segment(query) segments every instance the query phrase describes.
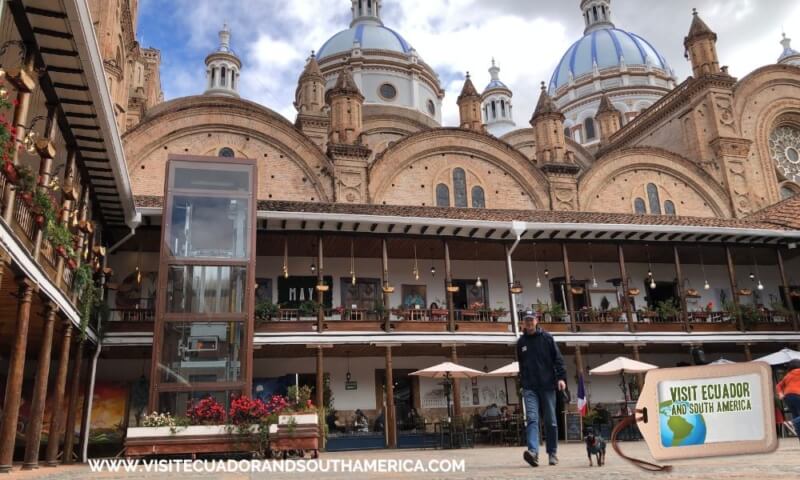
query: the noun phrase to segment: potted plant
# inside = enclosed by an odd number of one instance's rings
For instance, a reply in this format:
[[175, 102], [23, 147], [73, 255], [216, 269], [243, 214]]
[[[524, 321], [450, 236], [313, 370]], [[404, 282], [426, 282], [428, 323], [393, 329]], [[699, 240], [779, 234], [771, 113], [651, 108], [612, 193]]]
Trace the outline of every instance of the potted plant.
[[74, 256], [73, 242], [74, 238], [67, 226], [62, 223], [54, 222], [47, 225], [46, 236], [58, 255], [65, 259]]
[[551, 321], [562, 321], [565, 314], [565, 310], [559, 303], [554, 303], [545, 310], [545, 314], [549, 315]]
[[193, 424], [198, 425], [218, 425], [224, 422], [225, 416], [225, 409], [214, 397], [209, 396], [193, 404], [191, 408], [187, 411], [187, 415]]
[[298, 308], [300, 317], [312, 317], [316, 315], [320, 307], [319, 303], [312, 300], [306, 300], [300, 304]]
[[36, 223], [41, 227], [45, 227], [51, 223], [55, 223], [55, 216], [56, 214], [52, 197], [50, 194], [42, 189], [36, 189], [33, 192], [32, 211], [36, 217], [35, 218]]
[[502, 307], [497, 307], [493, 309], [492, 309], [490, 313], [492, 318], [492, 320], [496, 322], [499, 318], [501, 318], [507, 315], [509, 311]]
[[279, 305], [274, 303], [270, 300], [264, 300], [256, 303], [255, 308], [255, 317], [256, 321], [261, 322], [268, 321], [273, 318], [278, 316], [280, 309]]
[[659, 318], [664, 321], [677, 318], [679, 316], [680, 312], [674, 300], [667, 300], [661, 301], [656, 305], [656, 312]]

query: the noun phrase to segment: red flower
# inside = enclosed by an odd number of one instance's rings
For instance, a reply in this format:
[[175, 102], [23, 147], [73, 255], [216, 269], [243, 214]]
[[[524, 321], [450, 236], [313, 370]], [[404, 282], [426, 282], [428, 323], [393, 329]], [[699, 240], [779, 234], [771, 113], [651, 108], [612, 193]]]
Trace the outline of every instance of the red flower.
[[13, 106], [19, 106], [19, 100], [15, 98], [12, 102]]
[[242, 396], [232, 401], [229, 416], [230, 421], [235, 425], [255, 423], [268, 414], [267, 406], [261, 399], [252, 399], [246, 396]]
[[225, 415], [225, 410], [223, 406], [212, 397], [210, 396], [199, 401], [188, 410], [187, 415], [194, 424], [220, 424], [224, 421]]

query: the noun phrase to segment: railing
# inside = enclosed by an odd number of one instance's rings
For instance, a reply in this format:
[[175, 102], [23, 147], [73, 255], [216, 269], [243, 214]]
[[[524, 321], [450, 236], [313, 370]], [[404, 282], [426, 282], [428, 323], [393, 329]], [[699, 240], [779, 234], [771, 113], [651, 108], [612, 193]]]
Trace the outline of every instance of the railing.
[[132, 309], [109, 309], [109, 321], [114, 322], [152, 322], [155, 318], [155, 311], [152, 309], [143, 309], [136, 308]]
[[34, 239], [35, 224], [34, 215], [28, 206], [21, 200], [19, 196], [15, 196], [15, 207], [14, 218], [22, 231], [26, 236], [28, 240], [32, 242]]

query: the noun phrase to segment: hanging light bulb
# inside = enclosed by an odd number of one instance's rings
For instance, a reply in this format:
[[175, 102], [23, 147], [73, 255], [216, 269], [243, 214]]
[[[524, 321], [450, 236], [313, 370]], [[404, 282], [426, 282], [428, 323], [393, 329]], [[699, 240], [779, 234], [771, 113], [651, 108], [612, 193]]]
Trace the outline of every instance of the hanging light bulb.
[[539, 277], [537, 276], [536, 282], [535, 286], [538, 288], [540, 288], [542, 285]]
[[759, 291], [764, 290], [764, 286], [759, 278], [757, 285], [757, 288]]
[[475, 285], [476, 287], [481, 288], [483, 284], [481, 278], [479, 277], [478, 276]]
[[136, 269], [136, 279], [137, 285], [141, 285], [142, 279], [142, 274], [137, 264], [135, 271]]
[[702, 273], [704, 278], [704, 290], [710, 290], [710, 285], [707, 279], [705, 268], [703, 255], [701, 247], [698, 247], [699, 251], [701, 266]]
[[354, 287], [356, 284], [356, 276], [354, 272], [351, 275], [351, 283]]
[[655, 289], [657, 285], [656, 284], [655, 280], [652, 277], [649, 285], [651, 289]]
[[549, 268], [546, 267], [544, 271], [544, 275], [547, 279], [549, 277], [550, 271], [549, 273]]
[[8, 91], [6, 87], [2, 86], [0, 86], [0, 98], [5, 99], [8, 97]]
[[592, 275], [592, 285], [593, 289], [598, 287], [598, 283], [596, 277], [594, 269], [593, 258], [592, 248], [591, 243], [589, 243], [590, 263], [590, 268]]
[[649, 277], [653, 277], [653, 274], [651, 270], [648, 270], [647, 275]]
[[413, 273], [415, 281], [418, 281], [419, 279], [419, 273], [417, 269], [415, 267], [413, 270]]
[[354, 255], [354, 243], [352, 239], [351, 240], [351, 267], [350, 271], [351, 279], [351, 285], [355, 286], [356, 284], [355, 264]]
[[315, 273], [317, 268], [315, 264], [315, 263], [312, 262], [310, 266], [311, 273]]
[[749, 279], [751, 280], [755, 280], [756, 276], [753, 272], [750, 272], [749, 275]]
[[414, 264], [412, 272], [414, 277], [415, 281], [419, 281], [419, 272], [417, 256], [417, 250], [416, 245], [415, 243], [413, 247], [414, 255]]
[[432, 277], [435, 277], [436, 271], [436, 270], [435, 266], [431, 266], [430, 271]]
[[593, 276], [592, 281], [592, 287], [594, 288], [598, 288], [598, 283], [596, 279], [597, 278]]
[[285, 237], [284, 242], [284, 254], [282, 270], [283, 275], [285, 279], [288, 279], [289, 275], [288, 262], [288, 239], [289, 238]]
[[711, 288], [709, 283], [708, 280], [705, 280], [704, 285], [704, 290], [710, 290], [710, 288]]

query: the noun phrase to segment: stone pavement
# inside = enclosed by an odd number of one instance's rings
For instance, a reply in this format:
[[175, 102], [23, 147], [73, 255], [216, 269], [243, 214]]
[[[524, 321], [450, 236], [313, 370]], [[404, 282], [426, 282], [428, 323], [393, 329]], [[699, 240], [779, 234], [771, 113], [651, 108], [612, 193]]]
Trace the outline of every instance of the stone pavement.
[[[778, 451], [772, 454], [725, 457], [671, 462], [674, 471], [667, 473], [651, 473], [642, 471], [621, 459], [609, 447], [607, 457], [607, 466], [589, 468], [585, 450], [582, 444], [562, 444], [559, 448], [560, 465], [553, 467], [543, 465], [534, 470], [521, 459], [522, 448], [479, 448], [464, 450], [394, 450], [322, 454], [322, 459], [418, 459], [424, 462], [433, 459], [464, 459], [467, 472], [450, 474], [419, 473], [415, 474], [399, 473], [374, 474], [360, 473], [292, 473], [221, 474], [217, 473], [189, 474], [121, 473], [91, 473], [86, 465], [54, 468], [41, 468], [35, 471], [22, 472], [17, 469], [7, 478], [54, 480], [74, 480], [92, 478], [112, 480], [163, 479], [298, 479], [353, 480], [373, 478], [398, 479], [414, 478], [425, 479], [457, 479], [461, 480], [527, 478], [596, 480], [656, 478], [673, 479], [752, 479], [767, 480], [800, 478], [800, 442], [793, 438], [782, 440]], [[624, 442], [621, 447], [627, 455], [650, 460], [646, 445], [641, 442]]]

